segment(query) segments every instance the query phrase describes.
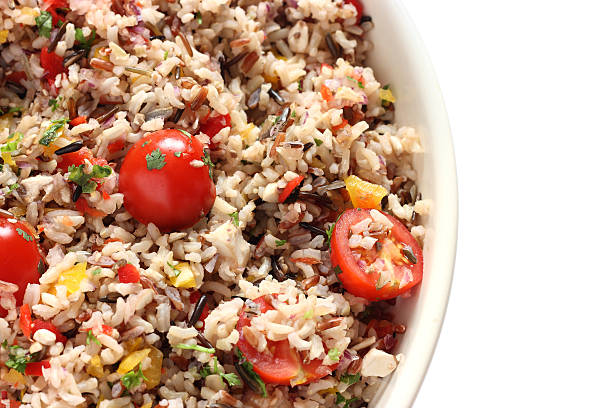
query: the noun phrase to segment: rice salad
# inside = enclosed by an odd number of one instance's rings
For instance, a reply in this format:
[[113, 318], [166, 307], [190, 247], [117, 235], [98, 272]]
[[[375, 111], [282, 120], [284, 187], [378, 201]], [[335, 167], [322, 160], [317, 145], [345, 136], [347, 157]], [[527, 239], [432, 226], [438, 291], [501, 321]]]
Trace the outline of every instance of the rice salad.
[[358, 0], [4, 0], [0, 6], [0, 205], [0, 406], [121, 408], [290, 407], [367, 407], [382, 383], [403, 360], [393, 349], [406, 328], [392, 316], [396, 297], [409, 295], [422, 278], [424, 229], [418, 219], [429, 212], [430, 203], [418, 193], [412, 159], [423, 150], [415, 129], [394, 124], [394, 85], [380, 84], [364, 61], [372, 45], [365, 36], [375, 25]]

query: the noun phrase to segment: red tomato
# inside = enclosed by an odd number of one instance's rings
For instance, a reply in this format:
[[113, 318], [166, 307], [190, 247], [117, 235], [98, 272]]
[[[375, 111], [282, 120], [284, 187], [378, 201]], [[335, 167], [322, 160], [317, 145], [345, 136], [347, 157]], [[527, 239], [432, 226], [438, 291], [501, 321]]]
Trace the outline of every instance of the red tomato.
[[48, 52], [47, 47], [43, 47], [41, 51], [40, 58], [40, 62], [41, 66], [44, 70], [44, 77], [48, 80], [50, 84], [54, 81], [57, 75], [64, 72], [67, 72], [66, 68], [63, 65], [63, 59], [59, 56], [53, 52]]
[[295, 188], [303, 181], [305, 177], [303, 175], [299, 175], [299, 176], [288, 182], [288, 183], [279, 196], [279, 202], [282, 203], [286, 200]]
[[[37, 238], [34, 231], [28, 224], [18, 221], [8, 213], [0, 211], [0, 280], [16, 284], [19, 288], [15, 295], [17, 306], [21, 305], [26, 287], [30, 283], [38, 283], [40, 275], [38, 271], [39, 263], [43, 262], [36, 240]], [[6, 310], [0, 307], [0, 317], [6, 316]]]
[[41, 376], [43, 375], [42, 370], [44, 368], [49, 369], [50, 365], [49, 361], [43, 360], [45, 361], [27, 363], [25, 370], [25, 375], [36, 376]]
[[121, 150], [125, 147], [125, 140], [121, 139], [120, 139], [113, 142], [108, 145], [108, 149], [109, 153], [114, 153]]
[[32, 324], [32, 319], [30, 307], [28, 304], [23, 304], [20, 309], [20, 328], [22, 332], [27, 338], [31, 338]]
[[145, 224], [152, 222], [165, 232], [187, 228], [193, 225], [212, 208], [216, 195], [216, 190], [207, 164], [199, 168], [191, 165], [191, 161], [206, 161], [208, 156], [200, 142], [195, 138], [174, 129], [167, 129], [154, 132], [142, 138], [130, 148], [121, 167], [119, 177], [119, 191], [124, 194], [124, 206], [133, 217]]
[[[299, 384], [306, 384], [328, 375], [337, 367], [338, 363], [329, 366], [321, 364], [323, 360], [313, 360], [307, 363], [303, 362], [297, 350], [291, 348], [288, 340], [276, 341], [267, 340], [267, 349], [262, 353], [258, 352], [244, 337], [242, 333], [242, 328], [250, 325], [250, 320], [245, 309], [240, 316], [236, 328], [240, 334], [237, 346], [245, 357], [253, 366], [254, 371], [258, 374], [265, 383], [271, 384], [290, 385], [291, 380], [299, 380]], [[263, 297], [253, 300], [259, 307], [262, 313], [272, 309], [272, 305]]]
[[321, 89], [320, 92], [322, 97], [326, 102], [330, 102], [333, 98], [333, 95], [331, 91], [325, 84], [321, 85]]
[[66, 343], [67, 339], [52, 323], [37, 319], [33, 321], [32, 328], [32, 336], [37, 331], [43, 329], [48, 330], [52, 332], [56, 335], [56, 342]]
[[360, 0], [344, 0], [344, 3], [353, 5], [357, 11], [356, 22], [359, 23], [363, 14], [363, 6]]
[[107, 214], [97, 209], [90, 207], [84, 197], [80, 197], [75, 204], [76, 210], [82, 213], [96, 218], [103, 217]]
[[[231, 127], [231, 118], [229, 114], [224, 115], [207, 116], [203, 122], [200, 126], [200, 131], [208, 136], [212, 139], [219, 131], [226, 127]], [[216, 144], [211, 141], [210, 146], [212, 149], [216, 149]]]
[[140, 274], [138, 270], [134, 265], [130, 264], [126, 264], [118, 269], [118, 275], [120, 283], [138, 283], [140, 280]]
[[[344, 212], [336, 222], [331, 239], [331, 258], [333, 269], [340, 268], [336, 272], [340, 280], [349, 293], [373, 301], [394, 298], [407, 291], [421, 281], [423, 272], [423, 258], [422, 251], [415, 239], [401, 222], [392, 216], [385, 214], [394, 225], [388, 233], [379, 237], [379, 244], [374, 246], [369, 250], [349, 247], [349, 239], [352, 234], [350, 227], [369, 217], [372, 210], [362, 209], [351, 209]], [[411, 253], [415, 264], [407, 257], [406, 253]], [[387, 270], [389, 274], [381, 276], [381, 269]]]
[[65, 172], [69, 170], [67, 169], [72, 165], [78, 166], [85, 163], [85, 160], [87, 160], [94, 165], [107, 166], [108, 162], [105, 160], [100, 158], [94, 157], [90, 150], [84, 147], [79, 150], [75, 152], [65, 154], [58, 157], [58, 168]]
[[10, 74], [6, 76], [7, 81], [10, 81], [19, 84], [21, 80], [27, 80], [27, 76], [25, 72], [23, 71], [18, 71]]
[[87, 121], [87, 117], [85, 116], [80, 116], [76, 117], [69, 122], [70, 126], [74, 127], [75, 126], [86, 123]]
[[6, 403], [0, 402], [0, 408], [18, 408], [22, 405], [21, 404], [19, 401], [13, 400], [9, 400], [8, 406]]
[[100, 330], [100, 332], [106, 335], [111, 336], [112, 336], [113, 332], [113, 328], [109, 326], [102, 324]]
[[52, 21], [53, 27], [57, 26], [58, 21], [62, 20], [58, 14], [56, 10], [59, 8], [68, 8], [68, 4], [66, 0], [44, 0], [44, 10], [48, 11], [52, 16]]

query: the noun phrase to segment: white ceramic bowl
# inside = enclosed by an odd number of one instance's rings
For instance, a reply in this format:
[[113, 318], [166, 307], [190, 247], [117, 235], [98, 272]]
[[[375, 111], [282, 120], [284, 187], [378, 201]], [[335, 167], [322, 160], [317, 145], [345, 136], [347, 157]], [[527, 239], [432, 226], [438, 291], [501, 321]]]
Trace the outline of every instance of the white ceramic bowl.
[[418, 186], [424, 197], [432, 200], [431, 214], [423, 220], [427, 230], [424, 248], [424, 276], [420, 287], [412, 293], [410, 298], [399, 301], [396, 307], [397, 320], [406, 322], [407, 333], [399, 338], [398, 351], [404, 356], [393, 375], [386, 379], [370, 407], [409, 407], [413, 403], [431, 360], [441, 328], [449, 295], [453, 272], [457, 234], [457, 189], [454, 153], [448, 121], [441, 93], [427, 53], [407, 10], [407, 3], [403, 0], [363, 0], [366, 14], [372, 16], [375, 27], [369, 35], [369, 39], [374, 43], [374, 49], [369, 55], [368, 64], [374, 68], [377, 79], [383, 83], [391, 83], [396, 100], [396, 120], [399, 124], [414, 126], [420, 134], [425, 153], [416, 159], [416, 167], [419, 173]]

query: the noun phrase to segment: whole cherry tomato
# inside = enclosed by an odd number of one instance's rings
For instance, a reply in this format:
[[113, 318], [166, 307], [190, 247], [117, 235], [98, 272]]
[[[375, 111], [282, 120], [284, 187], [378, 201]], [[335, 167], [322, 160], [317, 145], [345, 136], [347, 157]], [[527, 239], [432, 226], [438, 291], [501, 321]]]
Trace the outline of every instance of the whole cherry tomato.
[[[39, 271], [39, 267], [44, 265], [43, 260], [38, 247], [35, 233], [31, 227], [27, 224], [18, 220], [8, 213], [0, 211], [0, 280], [16, 284], [19, 288], [15, 295], [17, 302], [17, 306], [21, 305], [26, 287], [30, 283], [38, 283], [40, 275]], [[6, 311], [0, 306], [0, 316], [6, 316]]]
[[142, 138], [131, 147], [124, 160], [119, 173], [119, 191], [124, 194], [124, 206], [133, 217], [145, 224], [152, 222], [161, 230], [165, 232], [187, 228], [193, 225], [212, 208], [216, 195], [216, 190], [213, 182], [210, 158], [199, 141], [187, 133], [174, 129], [166, 129], [154, 132]]

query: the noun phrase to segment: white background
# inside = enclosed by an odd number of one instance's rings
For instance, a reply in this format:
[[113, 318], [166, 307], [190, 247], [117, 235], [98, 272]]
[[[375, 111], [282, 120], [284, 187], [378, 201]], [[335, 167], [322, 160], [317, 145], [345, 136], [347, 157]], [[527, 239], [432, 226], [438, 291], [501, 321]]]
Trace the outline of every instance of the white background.
[[409, 9], [430, 53], [446, 102], [456, 149], [460, 199], [459, 241], [455, 275], [448, 311], [438, 347], [416, 403], [415, 408], [444, 407], [612, 407], [612, 1], [483, 0], [409, 0]]

